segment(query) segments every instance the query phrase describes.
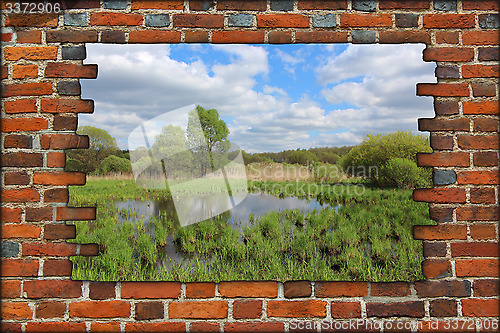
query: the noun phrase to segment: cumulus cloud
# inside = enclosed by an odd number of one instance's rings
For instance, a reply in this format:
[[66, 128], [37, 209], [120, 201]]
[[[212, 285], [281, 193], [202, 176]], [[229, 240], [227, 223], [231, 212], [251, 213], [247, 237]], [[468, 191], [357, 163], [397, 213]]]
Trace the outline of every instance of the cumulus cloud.
[[[350, 45], [339, 55], [335, 55], [336, 48], [325, 49], [326, 56], [315, 54], [303, 45], [293, 52], [285, 52], [274, 46], [228, 45], [187, 45], [183, 47], [193, 55], [183, 58], [173, 56], [173, 49], [167, 45], [87, 45], [87, 63], [96, 63], [100, 66], [98, 80], [82, 80], [83, 97], [96, 100], [95, 115], [80, 115], [80, 124], [101, 127], [117, 138], [120, 145], [125, 148], [128, 134], [142, 122], [174, 109], [192, 104], [217, 109], [227, 122], [231, 133], [231, 140], [249, 152], [274, 151], [323, 145], [350, 145], [359, 143], [366, 132], [382, 132], [403, 129], [416, 130], [416, 117], [432, 117], [432, 99], [414, 96], [416, 82], [433, 82], [433, 65], [423, 63], [421, 56], [423, 46], [401, 45], [390, 47], [383, 45]], [[314, 98], [307, 95], [295, 96], [269, 78], [271, 49], [273, 56], [280, 58], [283, 67], [296, 68], [300, 65], [311, 69], [311, 64], [318, 64], [314, 70], [307, 70], [308, 75], [315, 75], [317, 87], [303, 87], [317, 91]], [[207, 62], [206, 54], [216, 54]], [[301, 84], [301, 74], [297, 74], [297, 84]], [[226, 60], [218, 59], [222, 54]]]

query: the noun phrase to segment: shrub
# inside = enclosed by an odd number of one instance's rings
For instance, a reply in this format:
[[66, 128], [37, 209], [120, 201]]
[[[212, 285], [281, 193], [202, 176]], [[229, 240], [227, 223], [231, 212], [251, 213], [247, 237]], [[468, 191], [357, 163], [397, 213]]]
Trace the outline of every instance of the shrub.
[[102, 173], [105, 174], [113, 172], [130, 173], [132, 172], [131, 165], [130, 161], [124, 158], [121, 158], [114, 155], [111, 155], [102, 160], [100, 164], [100, 168], [99, 168]]
[[394, 158], [388, 160], [386, 164], [381, 168], [378, 180], [378, 185], [386, 187], [396, 187], [404, 189], [408, 189], [418, 187], [429, 187], [431, 184], [430, 180], [431, 178], [431, 170], [428, 168], [419, 168], [415, 162], [409, 159], [403, 158]]
[[295, 151], [288, 156], [287, 161], [288, 163], [293, 164], [308, 165], [318, 161], [318, 157], [313, 153], [309, 151], [305, 150], [297, 150], [299, 151]]

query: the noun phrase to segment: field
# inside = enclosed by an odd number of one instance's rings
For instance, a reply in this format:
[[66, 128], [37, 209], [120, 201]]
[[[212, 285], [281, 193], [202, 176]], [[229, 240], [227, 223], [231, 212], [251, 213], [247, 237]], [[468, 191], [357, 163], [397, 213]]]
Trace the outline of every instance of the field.
[[[126, 280], [131, 281], [163, 280], [186, 281], [271, 280], [285, 281], [290, 280], [411, 281], [423, 279], [420, 263], [423, 259], [421, 242], [412, 238], [412, 225], [435, 224], [428, 218], [428, 204], [413, 202], [410, 190], [378, 189], [346, 184], [332, 185], [312, 181], [307, 182], [275, 181], [281, 178], [273, 174], [273, 181], [252, 180], [247, 184], [251, 192], [265, 192], [281, 197], [291, 196], [317, 199], [339, 209], [327, 208], [305, 214], [295, 210], [275, 211], [262, 216], [240, 230], [230, 226], [224, 215], [180, 229], [172, 216], [163, 212], [145, 224], [144, 218], [124, 209], [118, 211], [112, 202], [127, 200], [156, 200], [170, 197], [169, 190], [145, 190], [137, 187], [132, 180], [118, 177], [91, 178], [84, 187], [70, 187], [70, 206], [97, 206], [97, 221], [77, 222], [77, 237], [73, 242], [84, 243], [99, 243], [100, 255], [93, 257], [73, 257], [73, 279], [104, 281]], [[189, 262], [182, 264], [168, 261], [169, 254], [174, 248], [186, 258], [190, 258]]]

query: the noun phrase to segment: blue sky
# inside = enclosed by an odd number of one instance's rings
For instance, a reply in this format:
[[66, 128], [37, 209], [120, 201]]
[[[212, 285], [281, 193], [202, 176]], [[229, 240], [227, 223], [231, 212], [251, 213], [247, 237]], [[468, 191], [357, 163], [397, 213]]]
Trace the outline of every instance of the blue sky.
[[352, 45], [346, 44], [324, 45], [224, 45], [195, 44], [163, 45], [107, 45], [89, 44], [87, 48], [88, 57], [85, 63], [96, 63], [100, 66], [97, 80], [82, 80], [82, 97], [96, 100], [96, 106], [94, 115], [81, 115], [79, 123], [103, 128], [117, 139], [120, 147], [127, 148], [128, 134], [141, 123], [174, 109], [193, 104], [199, 104], [206, 108], [216, 108], [227, 123], [231, 133], [230, 140], [249, 152], [277, 151], [287, 149], [358, 144], [366, 133], [378, 133], [399, 130], [417, 130], [417, 117], [433, 117], [432, 98], [415, 96], [415, 85], [419, 82], [434, 82], [434, 63], [424, 63], [421, 55], [424, 45]]

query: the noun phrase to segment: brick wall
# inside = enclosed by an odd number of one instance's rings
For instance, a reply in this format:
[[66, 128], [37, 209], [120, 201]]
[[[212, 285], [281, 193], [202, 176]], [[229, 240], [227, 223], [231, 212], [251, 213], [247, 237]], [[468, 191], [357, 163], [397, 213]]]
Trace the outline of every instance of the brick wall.
[[[457, 320], [458, 330], [477, 329], [499, 314], [498, 258], [499, 150], [498, 130], [499, 22], [497, 1], [383, 1], [329, 1], [307, 0], [289, 1], [229, 0], [207, 1], [117, 1], [75, 0], [61, 3], [64, 10], [57, 14], [2, 14], [2, 172], [2, 330], [46, 331], [51, 330], [99, 331], [110, 330], [212, 331], [294, 330], [293, 320], [338, 321], [354, 318], [420, 324], [419, 330], [455, 328], [448, 320]], [[435, 119], [419, 119], [420, 130], [431, 132], [432, 153], [418, 155], [418, 165], [435, 167], [434, 188], [415, 190], [413, 199], [430, 203], [430, 215], [439, 225], [415, 227], [414, 237], [424, 241], [423, 271], [428, 280], [414, 283], [320, 282], [234, 282], [210, 283], [146, 282], [100, 283], [71, 280], [71, 255], [95, 255], [98, 249], [94, 244], [76, 245], [64, 241], [75, 236], [75, 228], [64, 221], [95, 219], [94, 208], [68, 208], [68, 185], [84, 185], [85, 174], [64, 171], [66, 148], [86, 148], [89, 139], [75, 134], [78, 113], [93, 113], [93, 101], [80, 99], [79, 78], [97, 78], [97, 65], [83, 65], [86, 43], [108, 43], [426, 43], [423, 60], [437, 63], [437, 83], [421, 83], [416, 87], [417, 95], [434, 97]], [[2, 1], [3, 10], [13, 2]]]

